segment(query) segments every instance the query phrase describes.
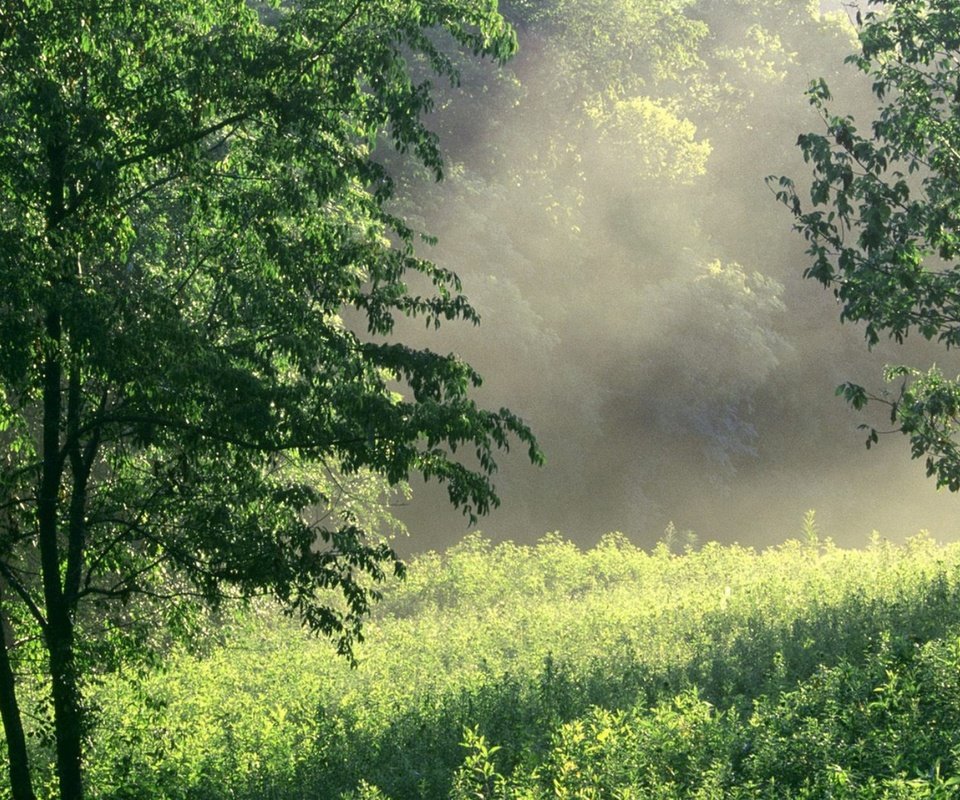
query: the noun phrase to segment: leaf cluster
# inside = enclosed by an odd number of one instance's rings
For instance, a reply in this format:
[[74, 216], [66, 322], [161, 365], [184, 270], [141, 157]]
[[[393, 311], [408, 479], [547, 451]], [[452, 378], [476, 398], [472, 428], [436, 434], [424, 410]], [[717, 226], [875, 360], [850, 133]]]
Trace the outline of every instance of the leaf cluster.
[[[832, 288], [841, 306], [841, 320], [863, 323], [867, 343], [875, 346], [885, 334], [901, 344], [912, 331], [949, 349], [960, 343], [960, 275], [954, 263], [960, 254], [960, 154], [956, 147], [960, 126], [960, 70], [958, 66], [958, 10], [949, 3], [898, 1], [858, 15], [860, 52], [846, 59], [870, 78], [878, 109], [868, 133], [861, 132], [852, 117], [830, 113], [831, 92], [823, 79], [813, 82], [808, 94], [823, 120], [826, 132], [802, 134], [797, 143], [814, 172], [807, 204], [789, 178], [772, 179], [778, 199], [791, 209], [813, 262], [804, 275]], [[912, 456], [926, 457], [928, 474], [935, 475], [938, 484], [954, 491], [960, 488], [955, 437], [955, 383], [935, 368], [927, 372], [896, 368], [888, 370], [887, 379], [904, 383], [899, 395], [873, 398], [860, 386], [848, 383], [837, 390], [857, 409], [872, 398], [887, 405], [895, 428], [910, 437]], [[870, 429], [868, 445], [878, 441], [878, 431]]]

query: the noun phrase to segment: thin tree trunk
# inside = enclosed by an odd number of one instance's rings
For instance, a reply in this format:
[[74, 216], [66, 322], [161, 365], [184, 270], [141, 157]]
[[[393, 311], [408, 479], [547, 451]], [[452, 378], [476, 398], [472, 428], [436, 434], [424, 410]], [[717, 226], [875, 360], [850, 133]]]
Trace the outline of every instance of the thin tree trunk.
[[[47, 638], [53, 697], [58, 780], [61, 800], [83, 800], [82, 771], [82, 744], [83, 728], [73, 649], [73, 626], [65, 609], [61, 609], [57, 614], [50, 613], [51, 619], [48, 625]], [[54, 617], [60, 618], [54, 623]]]
[[47, 333], [51, 349], [45, 361], [43, 437], [43, 464], [38, 510], [40, 558], [47, 622], [44, 633], [48, 652], [52, 689], [57, 770], [61, 800], [83, 800], [81, 764], [82, 732], [80, 704], [73, 650], [73, 623], [68, 602], [61, 583], [59, 533], [59, 502], [64, 466], [61, 453], [62, 377], [61, 355], [57, 350], [61, 340], [61, 324], [59, 314], [52, 309], [47, 316]]
[[[48, 652], [54, 713], [57, 774], [61, 800], [82, 800], [82, 716], [74, 653], [74, 632], [71, 603], [64, 590], [61, 577], [60, 508], [65, 460], [62, 451], [61, 426], [63, 419], [63, 353], [62, 320], [55, 296], [47, 311], [45, 325], [47, 338], [43, 378], [42, 470], [38, 500], [38, 538], [46, 620], [44, 637]], [[66, 212], [67, 162], [67, 125], [62, 119], [51, 119], [47, 151], [49, 169], [48, 184], [47, 231], [55, 241]], [[63, 260], [51, 278], [55, 287], [70, 274], [69, 260], [61, 253]]]
[[7, 747], [10, 782], [13, 800], [34, 800], [25, 738], [19, 706], [16, 695], [16, 682], [9, 656], [8, 645], [5, 635], [0, 641], [0, 709]]

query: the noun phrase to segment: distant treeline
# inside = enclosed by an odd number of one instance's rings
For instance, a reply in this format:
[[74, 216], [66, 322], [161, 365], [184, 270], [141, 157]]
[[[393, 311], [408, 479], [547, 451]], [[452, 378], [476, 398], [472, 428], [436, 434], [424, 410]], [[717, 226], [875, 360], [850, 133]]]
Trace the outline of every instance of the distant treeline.
[[[520, 51], [502, 70], [464, 61], [459, 88], [436, 86], [441, 98], [431, 119], [447, 158], [444, 183], [418, 172], [399, 179], [403, 211], [440, 239], [424, 253], [459, 272], [483, 323], [441, 330], [442, 346], [459, 352], [485, 376], [482, 397], [517, 408], [534, 427], [549, 460], [544, 470], [531, 470], [520, 457], [502, 464], [503, 505], [484, 526], [494, 538], [531, 537], [555, 527], [585, 544], [609, 529], [624, 530], [652, 545], [670, 518], [710, 538], [766, 545], [780, 540], [810, 504], [854, 543], [876, 526], [906, 536], [919, 524], [947, 536], [953, 509], [926, 484], [901, 441], [886, 442], [864, 470], [858, 420], [833, 395], [838, 382], [855, 379], [879, 381], [881, 364], [909, 359], [885, 346], [867, 354], [859, 329], [840, 326], [835, 303], [800, 278], [809, 261], [786, 213], [763, 182], [769, 174], [806, 175], [797, 136], [822, 124], [804, 93], [811, 80], [822, 76], [865, 129], [874, 107], [869, 82], [842, 60], [857, 49], [855, 29], [845, 8], [822, 14], [818, 0], [521, 0], [500, 5], [517, 30]], [[403, 512], [414, 533], [410, 551], [451, 545], [450, 531], [466, 531], [439, 491], [416, 484], [412, 511]], [[416, 323], [406, 335], [431, 347], [441, 346]], [[918, 486], [929, 492], [912, 505]]]

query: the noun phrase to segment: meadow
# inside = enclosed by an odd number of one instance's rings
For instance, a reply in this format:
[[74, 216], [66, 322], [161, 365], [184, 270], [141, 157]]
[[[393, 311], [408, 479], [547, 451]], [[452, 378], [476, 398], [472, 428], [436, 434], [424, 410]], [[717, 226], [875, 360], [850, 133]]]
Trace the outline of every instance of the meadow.
[[552, 533], [533, 547], [490, 543], [477, 533], [445, 553], [421, 555], [410, 564], [407, 580], [388, 585], [351, 667], [327, 641], [312, 638], [268, 606], [253, 606], [224, 619], [214, 641], [201, 649], [177, 647], [160, 667], [105, 677], [87, 689], [96, 720], [89, 752], [89, 787], [96, 798], [160, 798], [172, 800], [405, 800], [409, 798], [702, 798], [934, 798], [960, 795], [960, 545], [940, 546], [924, 533], [898, 546], [876, 536], [860, 550], [842, 549], [820, 536], [810, 514], [798, 539], [761, 552], [737, 545], [659, 546], [647, 553], [616, 533], [586, 551]]

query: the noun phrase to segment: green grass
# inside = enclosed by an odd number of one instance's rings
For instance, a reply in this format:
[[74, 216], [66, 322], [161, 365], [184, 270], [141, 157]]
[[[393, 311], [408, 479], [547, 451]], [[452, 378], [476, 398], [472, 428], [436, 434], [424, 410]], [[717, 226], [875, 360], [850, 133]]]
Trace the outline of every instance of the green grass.
[[90, 694], [98, 715], [89, 757], [91, 795], [98, 798], [295, 799], [304, 798], [558, 798], [953, 797], [960, 738], [960, 546], [939, 547], [923, 535], [900, 547], [877, 541], [864, 550], [843, 550], [817, 538], [811, 526], [808, 537], [763, 552], [713, 544], [675, 556], [663, 545], [650, 554], [613, 535], [586, 552], [554, 534], [533, 547], [497, 545], [474, 535], [443, 555], [429, 554], [412, 562], [407, 581], [389, 587], [369, 626], [353, 670], [324, 642], [313, 639], [268, 608], [253, 609], [234, 618], [218, 643], [201, 656], [177, 653], [163, 670], [103, 681]]

